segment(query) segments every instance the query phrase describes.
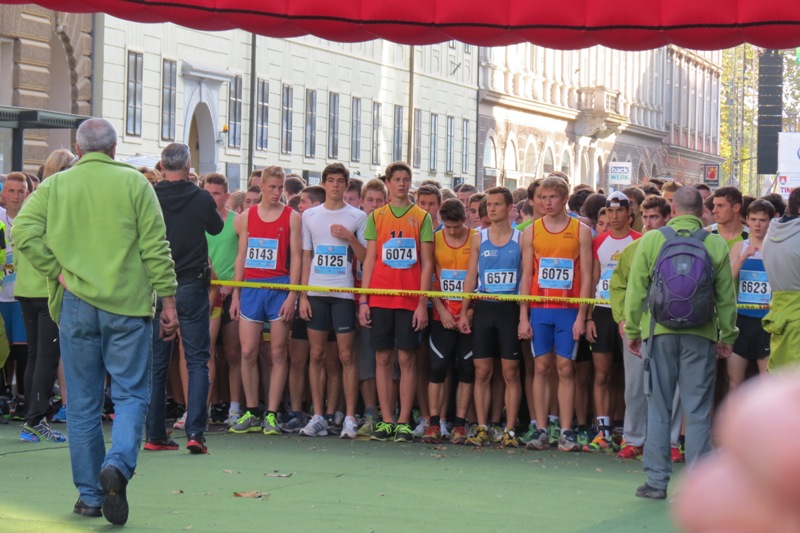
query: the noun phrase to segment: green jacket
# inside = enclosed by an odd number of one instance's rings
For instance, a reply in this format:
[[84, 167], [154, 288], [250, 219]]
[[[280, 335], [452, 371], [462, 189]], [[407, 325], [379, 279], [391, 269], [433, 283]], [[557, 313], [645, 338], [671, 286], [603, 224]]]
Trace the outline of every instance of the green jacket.
[[170, 296], [175, 294], [177, 283], [166, 235], [165, 223], [153, 188], [140, 172], [130, 165], [114, 161], [104, 153], [86, 153], [73, 168], [48, 177], [27, 200], [16, 218], [12, 232], [14, 246], [48, 282], [51, 316], [58, 323], [64, 289], [56, 279], [62, 273], [70, 292], [82, 300], [104, 311], [125, 316], [154, 316], [156, 296]]
[[[714, 266], [715, 276], [715, 302], [717, 319], [700, 327], [675, 330], [656, 324], [654, 334], [688, 334], [706, 337], [713, 342], [720, 340], [724, 343], [732, 345], [738, 336], [738, 330], [736, 326], [736, 292], [730, 264], [728, 245], [722, 237], [711, 234], [704, 242]], [[630, 339], [649, 338], [649, 324], [642, 328], [643, 310], [657, 257], [666, 238], [660, 231], [649, 231], [639, 240], [640, 244], [635, 254], [630, 270], [627, 293], [624, 308], [626, 336]], [[684, 229], [692, 231], [702, 228], [702, 222], [698, 217], [691, 215], [681, 215], [671, 219], [667, 224], [676, 230]]]
[[770, 357], [767, 368], [770, 372], [787, 369], [800, 363], [800, 324], [800, 292], [794, 291], [780, 291], [772, 293], [769, 313], [762, 319], [764, 330], [771, 334], [770, 351]]
[[[14, 252], [13, 259], [14, 270], [16, 274], [16, 280], [14, 284], [14, 294], [15, 298], [21, 297], [34, 298], [48, 298], [48, 287], [47, 280], [38, 272], [34, 268], [24, 255]], [[16, 250], [16, 246], [12, 243], [12, 247]]]
[[[637, 239], [628, 245], [621, 253], [616, 266], [612, 274], [609, 286], [611, 307], [614, 321], [618, 323], [625, 319], [624, 312], [625, 298], [628, 282], [629, 275], [635, 253], [642, 239]], [[649, 319], [649, 312], [646, 312], [642, 319]]]

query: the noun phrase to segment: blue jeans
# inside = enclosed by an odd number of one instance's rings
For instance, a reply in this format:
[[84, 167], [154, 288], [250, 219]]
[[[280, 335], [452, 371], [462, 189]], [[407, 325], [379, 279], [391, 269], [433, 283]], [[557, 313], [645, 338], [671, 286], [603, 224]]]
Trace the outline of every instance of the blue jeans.
[[[187, 435], [205, 433], [207, 419], [207, 400], [209, 389], [208, 363], [210, 358], [210, 316], [208, 291], [203, 280], [193, 280], [179, 285], [175, 296], [179, 325], [179, 332], [185, 355], [189, 379], [185, 430]], [[165, 342], [159, 337], [158, 328], [154, 328], [152, 341], [153, 349], [152, 391], [146, 425], [148, 439], [163, 439], [167, 437], [165, 423], [166, 384], [170, 360], [173, 350], [173, 341]], [[161, 304], [159, 300], [155, 319], [160, 320]]]
[[[132, 476], [136, 467], [151, 388], [152, 332], [152, 319], [148, 317], [129, 317], [106, 312], [65, 291], [59, 324], [62, 357], [66, 380], [70, 385], [70, 394], [67, 412], [69, 423], [69, 443], [73, 480], [82, 500], [89, 506], [101, 506], [104, 496], [99, 481], [99, 473], [104, 466], [114, 466], [129, 480]], [[107, 454], [101, 424], [106, 373], [111, 377], [111, 397], [115, 405], [115, 419], [112, 430], [112, 444]]]

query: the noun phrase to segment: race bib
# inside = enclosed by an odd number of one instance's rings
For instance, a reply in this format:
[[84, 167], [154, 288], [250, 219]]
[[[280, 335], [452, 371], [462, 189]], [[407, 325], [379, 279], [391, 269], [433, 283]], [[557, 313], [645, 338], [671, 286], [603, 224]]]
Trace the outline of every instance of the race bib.
[[411, 238], [393, 238], [388, 240], [383, 244], [382, 251], [382, 262], [391, 268], [398, 269], [408, 269], [413, 267], [417, 262], [417, 252], [415, 239]]
[[486, 291], [491, 293], [508, 292], [512, 292], [516, 290], [517, 286], [517, 270], [487, 269], [484, 273], [484, 284]]
[[314, 252], [313, 266], [315, 274], [345, 276], [346, 275], [347, 257], [347, 246], [336, 246], [316, 245]]
[[541, 258], [538, 273], [538, 283], [540, 288], [547, 289], [553, 289], [568, 290], [572, 289], [574, 273], [574, 264], [572, 260], [561, 258]]
[[613, 268], [606, 268], [601, 274], [601, 276], [598, 282], [597, 293], [597, 298], [606, 300], [610, 299], [610, 282], [613, 272]]
[[765, 304], [769, 304], [771, 297], [771, 290], [767, 278], [767, 273], [762, 271], [755, 271], [741, 270], [739, 274], [739, 297], [738, 299], [740, 303], [757, 304], [761, 305]]
[[248, 238], [248, 243], [245, 267], [257, 269], [272, 270], [276, 269], [277, 264], [278, 246], [278, 239]]
[[[464, 285], [464, 281], [468, 272], [464, 270], [452, 270], [442, 269], [440, 276], [440, 287], [442, 292], [454, 292], [459, 293], [463, 292]], [[448, 300], [460, 300], [460, 298], [445, 298]]]

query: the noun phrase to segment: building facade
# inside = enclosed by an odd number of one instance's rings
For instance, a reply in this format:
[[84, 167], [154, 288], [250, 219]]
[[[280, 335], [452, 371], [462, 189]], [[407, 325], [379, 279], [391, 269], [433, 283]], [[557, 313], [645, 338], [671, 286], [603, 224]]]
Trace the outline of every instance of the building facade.
[[477, 138], [477, 49], [457, 43], [412, 47], [381, 41], [358, 43], [335, 43], [312, 37], [285, 39], [255, 37], [243, 31], [201, 32], [170, 24], [144, 25], [96, 14], [95, 23], [98, 45], [95, 58], [94, 113], [112, 121], [120, 130], [119, 159], [152, 165], [166, 144], [175, 141], [189, 144], [194, 168], [200, 173], [219, 171], [227, 175], [234, 189], [244, 185], [251, 169], [278, 164], [314, 183], [327, 163], [338, 161], [346, 163], [353, 173], [366, 179], [379, 175], [390, 161], [405, 160], [413, 164], [415, 182], [434, 178], [448, 187], [462, 179], [474, 184]]
[[641, 52], [624, 52], [600, 47], [571, 51], [551, 50], [528, 44], [520, 44], [506, 47], [481, 49], [479, 83], [478, 182], [485, 188], [497, 183], [512, 188], [526, 185], [534, 178], [556, 170], [564, 170], [576, 183], [585, 183], [608, 191], [607, 173], [609, 162], [631, 162], [633, 184], [656, 176], [678, 179], [687, 183], [701, 182], [704, 164], [719, 163], [719, 108], [721, 52], [695, 52], [672, 46]]
[[[67, 114], [87, 115], [91, 113], [92, 81], [92, 15], [59, 13], [44, 9], [32, 4], [0, 6], [0, 107], [43, 110]], [[24, 168], [34, 172], [53, 149], [73, 147], [73, 132], [69, 128], [53, 129], [25, 129], [24, 134]], [[6, 173], [11, 170], [12, 133], [10, 128], [0, 119], [0, 172]]]

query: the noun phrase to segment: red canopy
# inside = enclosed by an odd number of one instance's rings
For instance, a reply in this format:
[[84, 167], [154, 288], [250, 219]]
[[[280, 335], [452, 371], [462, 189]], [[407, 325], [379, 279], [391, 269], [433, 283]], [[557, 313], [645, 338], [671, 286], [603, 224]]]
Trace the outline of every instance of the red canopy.
[[[38, 0], [38, 4], [57, 11], [78, 12], [103, 12], [122, 18], [145, 23], [170, 22], [201, 30], [224, 30], [238, 28], [266, 36], [293, 37], [309, 34], [334, 41], [351, 42], [381, 38], [404, 44], [429, 44], [453, 39], [481, 46], [504, 45], [527, 41], [550, 48], [573, 49], [599, 45], [626, 50], [655, 48], [671, 43], [694, 49], [722, 49], [746, 42], [768, 48], [793, 48], [800, 45], [800, 0], [481, 0], [87, 0]], [[0, 0], [0, 3], [29, 3], [23, 0]]]

